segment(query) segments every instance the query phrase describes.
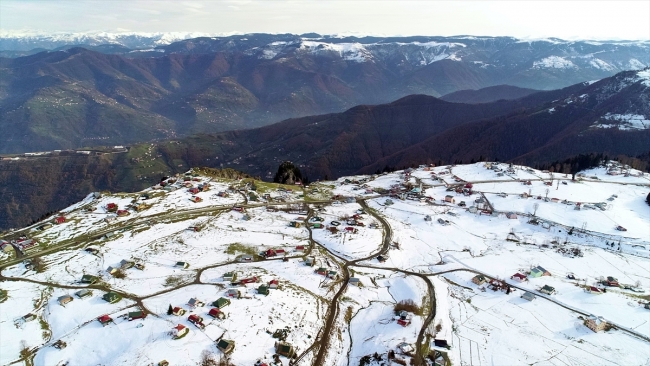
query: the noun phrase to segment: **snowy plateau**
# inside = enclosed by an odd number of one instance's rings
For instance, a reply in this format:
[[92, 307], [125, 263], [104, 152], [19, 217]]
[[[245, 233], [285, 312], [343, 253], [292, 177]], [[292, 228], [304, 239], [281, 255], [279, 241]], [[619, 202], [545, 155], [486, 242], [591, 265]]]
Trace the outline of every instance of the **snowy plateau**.
[[138, 193], [96, 193], [37, 224], [4, 234], [0, 254], [0, 364], [67, 365], [197, 365], [207, 357], [237, 365], [498, 365], [646, 365], [650, 363], [650, 208], [645, 201], [650, 189], [650, 175], [612, 161], [574, 176], [514, 165], [482, 162], [477, 164], [418, 168], [377, 175], [353, 176], [301, 186], [286, 186], [248, 179], [228, 180], [210, 176], [209, 171], [196, 169]]

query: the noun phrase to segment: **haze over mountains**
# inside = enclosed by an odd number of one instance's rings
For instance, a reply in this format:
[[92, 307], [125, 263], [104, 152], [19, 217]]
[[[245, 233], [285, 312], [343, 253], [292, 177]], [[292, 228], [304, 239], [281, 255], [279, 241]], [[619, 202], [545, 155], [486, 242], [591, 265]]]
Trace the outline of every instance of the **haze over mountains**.
[[[284, 119], [343, 111], [353, 106], [388, 103], [412, 94], [423, 94], [437, 97], [462, 90], [504, 85], [541, 90], [557, 89], [585, 81], [605, 78], [623, 70], [640, 69], [650, 65], [650, 42], [571, 42], [554, 39], [535, 41], [524, 41], [509, 37], [334, 37], [315, 34], [249, 34], [224, 37], [202, 37], [164, 44], [176, 39], [169, 35], [116, 37], [108, 35], [71, 38], [3, 37], [0, 41], [4, 51], [19, 51], [35, 47], [49, 48], [64, 47], [59, 51], [42, 52], [23, 57], [0, 59], [0, 128], [5, 131], [0, 138], [0, 154], [104, 145], [117, 145], [268, 125]], [[452, 94], [447, 100], [475, 103], [495, 101], [489, 98], [460, 99]], [[518, 91], [511, 95], [505, 92], [499, 99], [509, 99], [525, 96]], [[95, 50], [64, 45], [78, 44]], [[493, 90], [484, 94], [498, 96]]]
[[634, 156], [648, 153], [650, 148], [650, 68], [643, 71], [626, 71], [593, 83], [583, 82], [558, 90], [536, 92], [519, 99], [470, 104], [448, 102], [431, 96], [413, 95], [383, 105], [360, 105], [343, 112], [291, 119], [260, 128], [199, 135], [166, 141], [135, 145], [126, 153], [95, 155], [64, 154], [55, 156], [0, 161], [0, 195], [6, 198], [1, 204], [0, 227], [23, 225], [40, 216], [76, 201], [95, 190], [134, 191], [155, 183], [163, 176], [184, 171], [195, 166], [231, 168], [270, 180], [281, 161], [292, 160], [312, 180], [366, 173], [427, 163], [443, 164], [484, 159], [519, 162], [531, 165], [546, 164], [579, 154], [597, 153]]

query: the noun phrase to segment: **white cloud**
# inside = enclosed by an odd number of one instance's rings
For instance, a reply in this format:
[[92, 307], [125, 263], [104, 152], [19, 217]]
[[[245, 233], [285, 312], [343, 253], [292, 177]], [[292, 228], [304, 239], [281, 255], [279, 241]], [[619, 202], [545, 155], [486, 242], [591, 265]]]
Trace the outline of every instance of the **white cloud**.
[[146, 32], [189, 31], [213, 33], [232, 32], [235, 28], [244, 32], [295, 33], [316, 32], [326, 34], [350, 33], [383, 35], [472, 35], [529, 37], [533, 38], [554, 37], [569, 39], [650, 39], [650, 2], [646, 1], [519, 1], [419, 1], [311, 0], [297, 1], [275, 0], [226, 0], [222, 1], [120, 0], [103, 1], [83, 0], [32, 1], [16, 0], [0, 0], [0, 26], [2, 30], [21, 29], [37, 29], [51, 32], [62, 31], [116, 30], [122, 28]]

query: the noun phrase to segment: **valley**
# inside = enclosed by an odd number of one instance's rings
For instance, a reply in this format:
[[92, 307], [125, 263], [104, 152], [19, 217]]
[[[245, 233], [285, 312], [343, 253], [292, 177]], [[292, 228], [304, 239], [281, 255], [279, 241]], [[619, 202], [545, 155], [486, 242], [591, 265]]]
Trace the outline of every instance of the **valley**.
[[572, 175], [503, 163], [486, 162], [464, 165], [423, 166], [379, 174], [357, 175], [293, 186], [264, 182], [241, 175], [197, 168], [174, 175], [140, 192], [91, 194], [43, 222], [4, 233], [0, 264], [0, 336], [14, 341], [0, 343], [0, 364], [10, 364], [23, 360], [38, 365], [93, 363], [110, 364], [158, 364], [164, 360], [171, 365], [195, 363], [208, 356], [238, 365], [271, 364], [276, 354], [284, 365], [379, 365], [388, 362], [413, 362], [418, 365], [449, 364], [641, 364], [650, 359], [648, 326], [650, 238], [647, 228], [650, 212], [645, 200], [650, 188], [650, 175], [613, 161]]

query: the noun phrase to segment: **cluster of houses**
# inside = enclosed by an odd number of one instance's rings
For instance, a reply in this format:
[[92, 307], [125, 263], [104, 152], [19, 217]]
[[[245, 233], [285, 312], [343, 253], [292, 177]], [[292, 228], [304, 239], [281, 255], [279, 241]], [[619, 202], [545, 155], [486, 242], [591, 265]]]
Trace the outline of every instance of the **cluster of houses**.
[[4, 240], [0, 240], [0, 250], [7, 254], [14, 254], [16, 249], [23, 254], [31, 253], [38, 248], [38, 242], [33, 239], [25, 237], [21, 237], [20, 239], [8, 241]]
[[[102, 296], [102, 299], [112, 304], [119, 302], [122, 298], [122, 296], [115, 292], [111, 291], [106, 293]], [[64, 307], [75, 299], [70, 295], [66, 294], [61, 296], [57, 298], [57, 302]], [[83, 289], [76, 292], [75, 294], [79, 299], [83, 299], [87, 298], [92, 297], [92, 291], [88, 289]]]

